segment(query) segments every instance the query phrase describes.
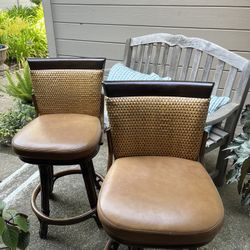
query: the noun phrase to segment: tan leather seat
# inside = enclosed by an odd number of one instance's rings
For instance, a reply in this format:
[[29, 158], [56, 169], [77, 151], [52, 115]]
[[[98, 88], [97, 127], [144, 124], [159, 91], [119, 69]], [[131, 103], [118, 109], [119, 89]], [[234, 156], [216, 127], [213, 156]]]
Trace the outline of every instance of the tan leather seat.
[[172, 157], [142, 156], [140, 157], [129, 157], [117, 159], [113, 164], [106, 177], [101, 190], [100, 198], [98, 202], [98, 214], [104, 228], [111, 237], [119, 242], [131, 245], [165, 246], [198, 245], [203, 245], [212, 240], [221, 227], [223, 222], [224, 212], [223, 206], [219, 195], [210, 177], [204, 168], [201, 163], [189, 160]]
[[50, 114], [46, 115], [41, 115], [24, 127], [14, 138], [12, 143], [15, 151], [20, 157], [25, 157], [34, 159], [63, 160], [74, 160], [81, 159], [96, 151], [96, 145], [99, 143], [101, 135], [101, 128], [100, 121], [97, 117], [81, 114]]

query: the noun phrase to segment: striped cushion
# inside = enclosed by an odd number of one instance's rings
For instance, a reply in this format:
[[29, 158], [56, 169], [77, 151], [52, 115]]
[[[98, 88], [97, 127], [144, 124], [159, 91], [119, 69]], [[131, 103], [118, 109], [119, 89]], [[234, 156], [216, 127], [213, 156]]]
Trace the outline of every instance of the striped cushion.
[[135, 71], [125, 66], [121, 63], [117, 63], [111, 68], [107, 79], [108, 81], [112, 81], [139, 80], [171, 80], [171, 78], [169, 77], [165, 77], [163, 78], [158, 75], [154, 73], [149, 74], [145, 74], [137, 71]]
[[230, 102], [230, 98], [226, 96], [211, 96], [210, 104], [209, 106], [208, 113], [210, 113], [214, 112], [224, 105]]
[[[208, 114], [210, 114], [216, 111], [221, 107], [230, 102], [230, 98], [225, 96], [211, 96], [210, 102], [208, 110]], [[209, 133], [211, 131], [212, 127], [212, 125], [208, 125], [210, 126], [205, 127], [205, 131]]]

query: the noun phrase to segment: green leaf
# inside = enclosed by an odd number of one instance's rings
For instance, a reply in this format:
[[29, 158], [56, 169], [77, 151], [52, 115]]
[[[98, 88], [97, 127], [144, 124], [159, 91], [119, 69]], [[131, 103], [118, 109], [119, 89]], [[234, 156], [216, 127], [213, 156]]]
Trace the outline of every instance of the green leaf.
[[241, 172], [238, 183], [238, 193], [240, 194], [242, 190], [244, 180], [247, 174], [249, 169], [250, 169], [250, 158], [246, 159], [243, 163], [241, 168]]
[[236, 143], [232, 143], [225, 149], [223, 150], [232, 150], [236, 149], [240, 147], [240, 144]]
[[1, 216], [0, 219], [0, 237], [5, 229], [5, 222], [3, 218]]
[[18, 229], [14, 226], [8, 225], [7, 223], [7, 226], [2, 235], [2, 239], [4, 244], [13, 250], [16, 249], [18, 243], [19, 233]]
[[3, 213], [3, 218], [6, 220], [14, 222], [13, 221], [15, 216], [16, 216], [17, 212], [15, 210], [9, 209], [7, 210], [6, 208]]
[[26, 249], [28, 247], [30, 240], [30, 233], [28, 232], [24, 233], [26, 232], [21, 232], [19, 235], [19, 237], [17, 247], [22, 250]]
[[228, 184], [238, 181], [240, 174], [240, 170], [239, 168], [235, 168], [230, 170], [229, 171], [226, 177], [227, 181], [227, 185]]
[[241, 205], [246, 206], [246, 205], [250, 205], [250, 193], [247, 194], [243, 196], [242, 197], [241, 201]]
[[22, 65], [24, 65], [23, 74], [24, 79], [26, 84], [27, 89], [30, 91], [31, 94], [32, 90], [32, 84], [31, 75], [28, 63], [26, 62]]
[[236, 160], [237, 159], [237, 155], [236, 154], [232, 154], [228, 156], [224, 159], [231, 159]]
[[14, 217], [14, 224], [16, 224], [20, 229], [26, 233], [27, 231], [28, 233], [29, 227], [29, 222], [27, 218], [29, 218], [26, 215], [19, 213]]
[[233, 142], [234, 141], [237, 143], [241, 144], [245, 142], [246, 140], [240, 136], [236, 136], [238, 137], [234, 138]]
[[6, 205], [4, 201], [0, 200], [0, 214], [1, 216]]
[[239, 135], [242, 139], [246, 140], [250, 139], [249, 138], [247, 134], [243, 132]]
[[245, 157], [239, 157], [235, 163], [235, 165], [240, 165], [241, 166], [244, 162], [244, 161], [248, 159], [249, 156], [248, 155]]

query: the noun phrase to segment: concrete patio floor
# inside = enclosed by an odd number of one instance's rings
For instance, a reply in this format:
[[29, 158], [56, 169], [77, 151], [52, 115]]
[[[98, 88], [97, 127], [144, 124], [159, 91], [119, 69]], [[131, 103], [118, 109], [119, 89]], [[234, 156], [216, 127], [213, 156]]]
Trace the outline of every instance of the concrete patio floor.
[[[9, 206], [17, 208], [19, 211], [29, 215], [30, 221], [31, 241], [28, 249], [34, 250], [47, 249], [55, 250], [64, 249], [72, 250], [89, 249], [103, 249], [108, 238], [103, 230], [98, 229], [93, 219], [75, 225], [67, 226], [49, 226], [48, 240], [43, 240], [38, 237], [39, 224], [30, 207], [30, 197], [33, 189], [39, 181], [37, 167], [27, 164], [23, 165], [16, 157], [9, 152], [4, 165], [1, 170], [9, 168], [13, 165], [18, 166], [18, 170], [5, 179], [0, 185], [0, 198], [5, 199]], [[246, 250], [250, 249], [250, 209], [246, 207], [241, 207], [240, 202], [235, 185], [225, 185], [219, 189], [225, 208], [225, 221], [224, 226], [221, 231], [213, 241], [208, 245], [200, 249], [236, 250]], [[51, 215], [64, 217], [67, 213], [67, 216], [79, 214], [83, 211], [88, 209], [88, 204], [81, 174], [75, 176], [68, 176], [57, 180], [54, 191], [55, 195], [55, 199], [51, 201]], [[107, 156], [107, 147], [106, 140], [99, 153], [94, 159], [95, 169], [104, 175]], [[211, 167], [214, 163], [215, 156], [214, 153], [206, 156], [207, 165]], [[61, 170], [63, 167], [57, 166], [56, 171]], [[1, 163], [5, 160], [1, 156]], [[126, 249], [124, 245], [119, 249]], [[12, 157], [12, 161], [8, 160]]]

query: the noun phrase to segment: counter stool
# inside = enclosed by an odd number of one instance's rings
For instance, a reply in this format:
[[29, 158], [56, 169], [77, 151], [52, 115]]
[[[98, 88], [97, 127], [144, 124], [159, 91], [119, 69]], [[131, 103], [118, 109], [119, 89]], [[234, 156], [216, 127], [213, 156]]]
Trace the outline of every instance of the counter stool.
[[101, 188], [98, 200], [98, 214], [104, 229], [111, 238], [104, 250], [111, 250], [118, 249], [120, 243], [127, 245], [130, 249], [137, 250], [145, 248], [188, 248], [193, 250], [210, 242], [222, 227], [224, 216], [223, 204], [216, 188], [202, 163], [207, 135], [204, 130], [208, 106], [213, 84], [202, 82], [142, 82], [104, 82], [104, 89], [107, 97], [106, 102], [109, 116], [110, 128], [107, 132], [109, 149], [109, 169]]
[[[13, 149], [20, 158], [24, 162], [38, 165], [40, 176], [40, 183], [33, 192], [31, 200], [31, 205], [34, 212], [38, 218], [40, 223], [40, 238], [47, 238], [48, 224], [59, 225], [68, 225], [80, 222], [92, 217], [100, 227], [100, 225], [96, 210], [97, 202], [97, 196], [96, 189], [99, 189], [102, 176], [96, 173], [93, 166], [92, 159], [97, 153], [99, 149], [102, 134], [101, 117], [103, 101], [101, 95], [101, 85], [104, 71], [105, 59], [101, 58], [90, 58], [68, 59], [52, 58], [54, 59], [28, 59], [29, 63], [34, 94], [34, 103], [39, 117], [37, 117], [17, 133], [12, 142]], [[72, 174], [82, 174], [84, 181], [90, 206], [90, 210], [81, 215], [65, 219], [53, 218], [50, 217], [49, 200], [53, 191], [53, 187], [55, 180], [63, 176]], [[81, 169], [67, 170], [54, 174], [53, 169], [53, 165], [72, 165], [79, 164]], [[41, 211], [37, 208], [36, 199], [40, 191], [41, 193]]]

